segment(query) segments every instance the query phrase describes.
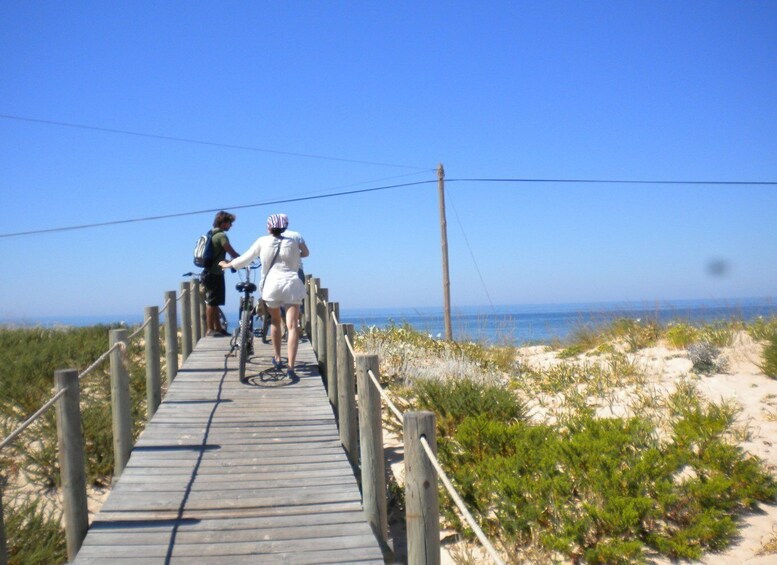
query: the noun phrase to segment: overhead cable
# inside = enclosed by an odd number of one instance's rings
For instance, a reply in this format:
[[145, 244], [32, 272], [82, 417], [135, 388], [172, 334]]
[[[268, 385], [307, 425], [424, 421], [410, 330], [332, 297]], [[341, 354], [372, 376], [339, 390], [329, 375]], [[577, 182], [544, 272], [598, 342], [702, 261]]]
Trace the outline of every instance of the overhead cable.
[[0, 118], [19, 121], [79, 129], [142, 137], [224, 148], [266, 153], [296, 157], [379, 166], [420, 170], [424, 171], [433, 169], [426, 167], [421, 167], [381, 162], [377, 162], [312, 154], [286, 151], [249, 146], [216, 142], [156, 134], [87, 125], [2, 114], [0, 114]]
[[468, 178], [450, 179], [446, 178], [444, 182], [493, 182], [516, 183], [555, 183], [564, 184], [577, 183], [600, 184], [653, 184], [676, 185], [738, 185], [761, 186], [777, 186], [777, 181], [716, 181], [694, 180], [642, 180], [620, 179], [554, 179], [532, 178]]
[[1, 234], [0, 238], [7, 238], [28, 235], [78, 230], [99, 227], [142, 222], [211, 213], [226, 209], [233, 210], [288, 203], [321, 199], [379, 191], [432, 183], [436, 183], [436, 180], [426, 180], [415, 182], [340, 192], [318, 195], [275, 200], [256, 203], [222, 207], [202, 210], [177, 213], [95, 223], [27, 231]]

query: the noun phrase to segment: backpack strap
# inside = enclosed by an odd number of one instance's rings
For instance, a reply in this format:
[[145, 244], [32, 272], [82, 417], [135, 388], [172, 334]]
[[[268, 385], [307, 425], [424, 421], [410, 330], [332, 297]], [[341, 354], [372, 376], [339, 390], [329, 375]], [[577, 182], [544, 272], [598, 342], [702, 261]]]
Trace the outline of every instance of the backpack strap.
[[279, 254], [281, 245], [284, 236], [278, 236], [278, 245], [276, 246], [276, 250], [272, 260], [266, 274], [262, 278], [260, 289], [260, 293], [262, 292], [266, 279], [276, 260]]

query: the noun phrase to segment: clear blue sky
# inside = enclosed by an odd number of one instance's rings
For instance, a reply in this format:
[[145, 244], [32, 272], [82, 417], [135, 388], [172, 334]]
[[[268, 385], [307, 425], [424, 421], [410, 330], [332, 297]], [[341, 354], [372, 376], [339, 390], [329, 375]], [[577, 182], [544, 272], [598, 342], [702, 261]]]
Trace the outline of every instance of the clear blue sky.
[[[240, 252], [262, 233], [267, 214], [285, 211], [311, 247], [305, 270], [319, 277], [342, 308], [435, 306], [442, 305], [438, 203], [435, 183], [363, 194], [240, 209], [235, 206], [434, 179], [434, 168], [442, 161], [448, 178], [621, 179], [745, 181], [777, 181], [777, 2], [570, 2], [44, 2], [10, 0], [0, 14], [0, 156], [1, 234], [224, 208], [238, 213], [230, 238]], [[777, 187], [527, 183], [448, 182], [447, 193], [452, 305], [507, 304], [777, 296]], [[163, 292], [179, 288], [182, 273], [190, 270], [193, 242], [213, 221], [210, 213], [89, 229], [0, 238], [5, 267], [0, 274], [0, 319], [136, 313], [162, 302]], [[140, 136], [16, 119], [7, 116], [147, 134]], [[726, 265], [721, 275], [710, 274], [710, 263]], [[227, 308], [236, 309], [236, 292], [231, 292]]]

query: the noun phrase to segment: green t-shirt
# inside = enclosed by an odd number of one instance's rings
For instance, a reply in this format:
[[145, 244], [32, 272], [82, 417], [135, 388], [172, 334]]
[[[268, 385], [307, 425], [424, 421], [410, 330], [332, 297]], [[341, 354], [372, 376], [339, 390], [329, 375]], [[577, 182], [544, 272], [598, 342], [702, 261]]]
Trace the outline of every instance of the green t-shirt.
[[208, 271], [209, 273], [220, 274], [224, 272], [219, 265], [219, 262], [226, 260], [226, 251], [225, 246], [229, 241], [225, 232], [219, 228], [213, 228], [212, 233], [212, 241], [214, 261]]

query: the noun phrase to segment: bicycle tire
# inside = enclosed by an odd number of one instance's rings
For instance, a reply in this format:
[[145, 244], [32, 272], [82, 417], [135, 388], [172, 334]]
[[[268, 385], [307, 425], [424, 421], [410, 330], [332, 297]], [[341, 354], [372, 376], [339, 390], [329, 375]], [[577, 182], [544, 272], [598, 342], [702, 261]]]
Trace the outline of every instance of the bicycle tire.
[[251, 336], [252, 331], [251, 324], [252, 312], [248, 309], [242, 311], [240, 327], [239, 350], [239, 374], [240, 382], [246, 382], [246, 366], [249, 354]]
[[269, 336], [271, 320], [269, 313], [268, 313], [263, 317], [262, 328], [262, 342], [266, 344], [270, 342], [270, 334]]

